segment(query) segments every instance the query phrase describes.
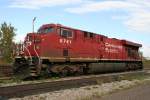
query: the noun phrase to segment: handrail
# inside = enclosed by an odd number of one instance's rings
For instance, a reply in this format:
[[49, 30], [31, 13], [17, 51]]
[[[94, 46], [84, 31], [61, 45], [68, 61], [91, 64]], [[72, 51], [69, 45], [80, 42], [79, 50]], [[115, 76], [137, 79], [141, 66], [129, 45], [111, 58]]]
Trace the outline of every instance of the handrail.
[[29, 55], [31, 62], [32, 65], [32, 57], [30, 52], [28, 48], [23, 44], [24, 47], [27, 51]]
[[38, 64], [42, 63], [41, 62], [39, 54], [38, 54], [36, 49], [35, 48], [35, 44], [34, 46], [34, 50], [38, 58], [38, 62], [39, 60]]

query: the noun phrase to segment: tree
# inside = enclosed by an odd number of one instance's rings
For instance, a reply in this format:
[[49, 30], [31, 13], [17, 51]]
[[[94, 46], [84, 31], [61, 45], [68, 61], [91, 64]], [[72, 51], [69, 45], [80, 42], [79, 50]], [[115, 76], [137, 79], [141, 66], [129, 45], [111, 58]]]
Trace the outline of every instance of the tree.
[[6, 62], [11, 62], [12, 60], [12, 56], [13, 48], [12, 50], [13, 46], [13, 37], [14, 39], [16, 29], [10, 24], [8, 25], [5, 21], [2, 25], [1, 23], [0, 30], [0, 47], [2, 59]]

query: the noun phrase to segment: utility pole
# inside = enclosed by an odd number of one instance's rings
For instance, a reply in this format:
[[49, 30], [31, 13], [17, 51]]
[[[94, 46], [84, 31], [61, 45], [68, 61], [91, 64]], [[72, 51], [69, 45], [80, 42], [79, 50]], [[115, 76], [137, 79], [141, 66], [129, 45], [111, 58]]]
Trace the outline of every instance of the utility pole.
[[35, 16], [32, 23], [33, 27], [33, 34], [34, 32], [34, 23], [36, 19], [36, 18]]

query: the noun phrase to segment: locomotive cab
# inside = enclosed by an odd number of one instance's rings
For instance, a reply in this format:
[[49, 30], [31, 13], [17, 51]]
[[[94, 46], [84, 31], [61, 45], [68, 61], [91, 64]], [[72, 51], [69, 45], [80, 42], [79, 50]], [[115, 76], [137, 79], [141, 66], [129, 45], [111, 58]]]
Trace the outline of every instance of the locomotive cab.
[[[47, 24], [42, 26], [41, 26], [37, 32], [38, 33], [31, 33], [27, 34], [26, 39], [25, 37], [25, 42], [24, 42], [26, 49], [24, 51], [25, 54], [23, 54], [27, 57], [31, 56], [36, 57], [43, 57], [41, 58], [50, 57], [54, 57], [52, 58], [59, 57], [60, 55], [62, 56], [67, 55], [69, 55], [65, 53], [65, 55], [63, 52], [68, 50], [65, 50], [68, 49], [68, 46], [71, 45], [72, 39], [73, 41], [74, 32], [70, 29], [66, 27], [61, 27], [58, 23], [58, 25], [51, 24]], [[64, 50], [60, 51], [56, 50], [56, 47], [62, 49], [66, 49]], [[58, 54], [59, 51], [61, 53], [63, 54]], [[57, 53], [55, 52], [56, 51], [57, 51]], [[30, 54], [29, 52], [30, 50]], [[45, 48], [46, 47], [48, 48]]]
[[[48, 37], [52, 34], [55, 34], [56, 30], [55, 32], [55, 27], [53, 26], [44, 26], [40, 27], [38, 31], [36, 32], [38, 33], [28, 33], [25, 39], [24, 44], [26, 49], [24, 50], [25, 54], [23, 55], [28, 57], [31, 56], [36, 57], [41, 56], [41, 52], [39, 52], [43, 49], [41, 49], [43, 45], [43, 43], [46, 44], [44, 43], [48, 41], [45, 39], [50, 38]], [[30, 55], [29, 53], [30, 50]]]

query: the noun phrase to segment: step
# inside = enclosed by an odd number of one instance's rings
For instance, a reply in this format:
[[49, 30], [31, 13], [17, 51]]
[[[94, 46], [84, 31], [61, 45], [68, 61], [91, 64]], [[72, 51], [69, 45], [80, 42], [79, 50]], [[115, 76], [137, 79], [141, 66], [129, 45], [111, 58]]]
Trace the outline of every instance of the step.
[[37, 76], [37, 74], [35, 73], [30, 73], [31, 76]]
[[37, 73], [37, 71], [35, 70], [31, 70], [30, 73]]

